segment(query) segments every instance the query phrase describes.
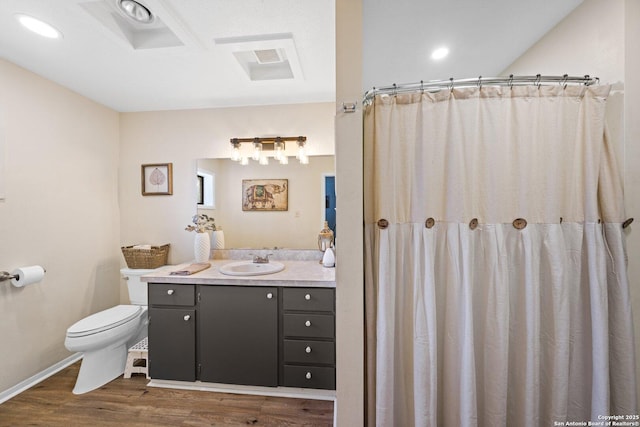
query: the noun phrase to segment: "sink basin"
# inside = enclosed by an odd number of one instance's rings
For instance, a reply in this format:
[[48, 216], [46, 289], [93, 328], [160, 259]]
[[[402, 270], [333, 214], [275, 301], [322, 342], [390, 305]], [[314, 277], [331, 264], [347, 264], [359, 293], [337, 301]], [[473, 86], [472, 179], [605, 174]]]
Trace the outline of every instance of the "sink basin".
[[251, 261], [242, 261], [225, 264], [218, 269], [222, 274], [236, 276], [251, 276], [271, 274], [282, 271], [285, 267], [283, 263], [270, 261], [269, 263], [254, 263]]

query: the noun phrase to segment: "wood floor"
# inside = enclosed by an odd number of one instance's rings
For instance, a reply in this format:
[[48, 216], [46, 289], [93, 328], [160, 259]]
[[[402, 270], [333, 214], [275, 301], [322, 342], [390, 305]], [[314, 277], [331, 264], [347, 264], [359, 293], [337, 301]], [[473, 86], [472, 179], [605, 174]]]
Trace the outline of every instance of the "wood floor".
[[131, 379], [118, 378], [100, 389], [78, 396], [71, 393], [79, 368], [78, 362], [17, 396], [0, 405], [0, 426], [92, 427], [101, 426], [135, 427], [144, 426], [331, 426], [333, 419], [333, 402], [327, 401], [244, 395], [147, 387], [148, 380], [142, 375], [133, 375]]

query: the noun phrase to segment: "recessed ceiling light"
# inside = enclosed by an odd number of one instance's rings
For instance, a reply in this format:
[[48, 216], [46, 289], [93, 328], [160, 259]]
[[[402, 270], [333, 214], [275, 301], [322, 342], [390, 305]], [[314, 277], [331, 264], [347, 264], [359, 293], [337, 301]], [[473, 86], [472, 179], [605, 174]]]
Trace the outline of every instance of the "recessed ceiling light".
[[150, 10], [142, 4], [134, 0], [119, 0], [118, 4], [120, 8], [127, 16], [136, 21], [142, 23], [150, 23], [153, 21], [154, 17]]
[[62, 37], [62, 33], [51, 25], [31, 16], [22, 14], [17, 14], [16, 16], [18, 20], [24, 27], [37, 34], [44, 37], [56, 39]]
[[431, 55], [431, 58], [435, 60], [439, 60], [444, 58], [445, 57], [449, 54], [449, 49], [445, 47], [441, 47], [439, 48], [434, 50]]

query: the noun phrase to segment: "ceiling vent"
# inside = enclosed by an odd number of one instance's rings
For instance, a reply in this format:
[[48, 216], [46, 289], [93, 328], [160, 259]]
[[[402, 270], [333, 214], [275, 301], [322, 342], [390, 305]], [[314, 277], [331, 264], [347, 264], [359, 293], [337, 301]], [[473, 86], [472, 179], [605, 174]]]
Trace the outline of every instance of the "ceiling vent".
[[283, 62], [283, 60], [278, 50], [279, 49], [264, 49], [260, 50], [254, 50], [253, 52], [256, 58], [256, 59], [259, 64], [267, 64], [278, 63]]
[[251, 81], [274, 80], [289, 80], [304, 79], [298, 58], [292, 34], [288, 33], [280, 33], [278, 34], [268, 34], [249, 36], [222, 38], [218, 38], [213, 41], [219, 49], [224, 49], [231, 53]]

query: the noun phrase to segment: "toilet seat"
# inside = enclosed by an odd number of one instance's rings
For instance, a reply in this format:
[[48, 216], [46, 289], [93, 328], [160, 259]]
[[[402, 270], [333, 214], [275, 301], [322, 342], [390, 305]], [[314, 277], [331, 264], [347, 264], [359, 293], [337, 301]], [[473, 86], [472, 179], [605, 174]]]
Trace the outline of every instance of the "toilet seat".
[[68, 328], [66, 336], [71, 338], [76, 337], [82, 337], [99, 333], [116, 327], [126, 323], [139, 316], [142, 310], [142, 306], [130, 305], [119, 305], [89, 316], [77, 322]]

